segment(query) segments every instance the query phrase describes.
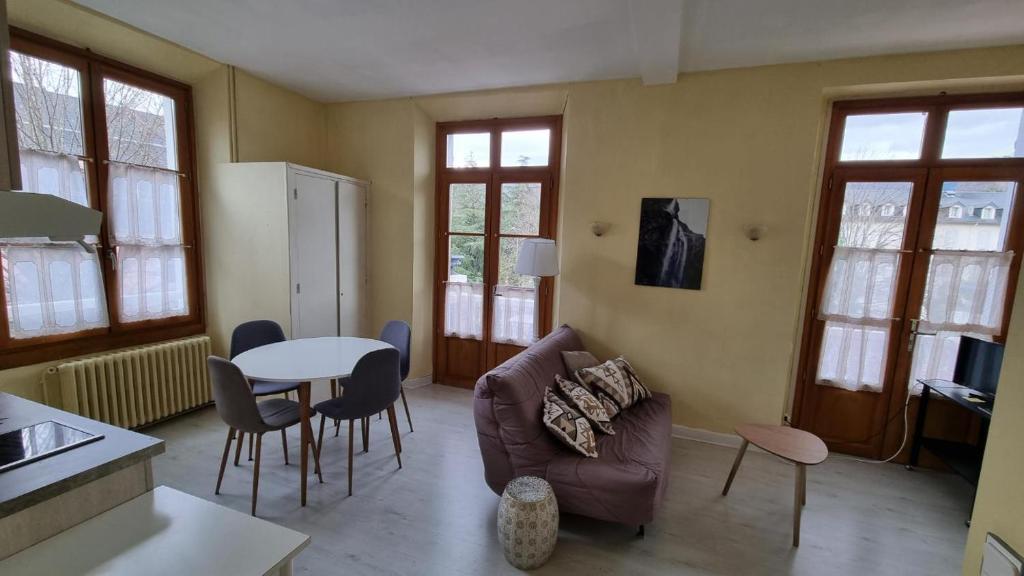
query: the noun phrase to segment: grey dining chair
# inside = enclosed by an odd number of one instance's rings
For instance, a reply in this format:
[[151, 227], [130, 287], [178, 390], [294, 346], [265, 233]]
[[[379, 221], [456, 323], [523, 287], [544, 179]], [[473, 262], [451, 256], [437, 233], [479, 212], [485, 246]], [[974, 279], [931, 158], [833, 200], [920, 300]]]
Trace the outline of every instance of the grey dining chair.
[[[271, 320], [255, 320], [240, 324], [233, 330], [230, 347], [230, 358], [233, 359], [240, 354], [257, 347], [287, 340], [279, 324]], [[277, 382], [250, 380], [253, 395], [258, 397], [272, 395], [283, 394], [286, 400], [290, 392], [298, 390], [300, 382]], [[253, 460], [253, 436], [249, 436], [249, 461]]]
[[[244, 375], [239, 368], [228, 360], [212, 355], [207, 360], [215, 405], [219, 416], [229, 426], [214, 494], [219, 494], [232, 440], [237, 439], [235, 461], [237, 466], [245, 433], [256, 436], [255, 460], [252, 485], [252, 515], [255, 516], [261, 458], [262, 435], [268, 432], [280, 431], [284, 450], [285, 464], [288, 464], [286, 429], [300, 422], [299, 403], [290, 400], [277, 398], [257, 402]], [[323, 483], [319, 462], [319, 451], [314, 443], [313, 449], [315, 473]], [[307, 424], [307, 432], [312, 441], [312, 427]]]
[[[393, 320], [387, 323], [382, 330], [379, 339], [389, 344], [399, 351], [400, 357], [400, 376], [402, 383], [406, 380], [410, 369], [411, 329], [409, 324], [403, 321]], [[409, 408], [403, 386], [400, 390], [400, 394], [410, 431], [414, 432]], [[369, 437], [369, 418], [362, 420], [363, 451], [368, 451]], [[340, 421], [336, 421], [335, 426], [335, 437], [340, 432]], [[337, 397], [337, 389], [332, 385], [332, 397]], [[345, 379], [340, 379], [340, 383], [343, 388]]]
[[354, 422], [385, 410], [388, 414], [395, 452], [399, 469], [401, 469], [401, 447], [394, 405], [400, 396], [401, 385], [400, 356], [399, 351], [391, 347], [366, 354], [356, 364], [350, 377], [343, 381], [343, 394], [339, 397], [330, 399], [316, 404], [315, 409], [321, 416], [317, 446], [321, 448], [326, 418], [330, 418], [336, 421], [347, 420], [349, 424], [348, 461], [348, 494], [352, 496], [354, 428]]

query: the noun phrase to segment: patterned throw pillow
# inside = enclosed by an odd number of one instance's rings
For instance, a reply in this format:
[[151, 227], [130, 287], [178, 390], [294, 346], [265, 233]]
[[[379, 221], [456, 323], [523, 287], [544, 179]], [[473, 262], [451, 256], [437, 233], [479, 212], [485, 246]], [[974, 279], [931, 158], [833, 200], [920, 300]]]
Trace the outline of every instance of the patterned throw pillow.
[[543, 421], [545, 425], [558, 439], [584, 456], [592, 458], [597, 458], [596, 440], [595, 435], [589, 421], [555, 394], [551, 389], [546, 389], [543, 404]]
[[652, 395], [649, 389], [641, 382], [632, 366], [626, 361], [624, 357], [620, 356], [613, 360], [620, 369], [629, 376], [631, 395], [632, 398], [631, 405], [635, 404], [643, 400], [650, 399]]
[[556, 374], [555, 378], [556, 384], [563, 397], [580, 412], [600, 431], [606, 434], [615, 435], [614, 430], [610, 424], [610, 418], [599, 399], [584, 387], [577, 383], [563, 378]]
[[578, 370], [574, 375], [579, 382], [592, 391], [600, 390], [609, 396], [621, 409], [625, 409], [632, 405], [633, 393], [629, 376], [613, 361], [609, 360], [597, 366]]
[[601, 403], [609, 417], [609, 419], [614, 419], [621, 411], [618, 405], [612, 398], [602, 391], [597, 391], [595, 395]]

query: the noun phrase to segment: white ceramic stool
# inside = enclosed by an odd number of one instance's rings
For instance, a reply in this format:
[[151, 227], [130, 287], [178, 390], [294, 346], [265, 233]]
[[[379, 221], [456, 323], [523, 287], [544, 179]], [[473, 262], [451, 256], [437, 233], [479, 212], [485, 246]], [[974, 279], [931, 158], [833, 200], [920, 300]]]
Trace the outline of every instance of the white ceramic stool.
[[512, 480], [505, 488], [498, 511], [498, 535], [507, 561], [517, 568], [527, 570], [539, 567], [546, 562], [554, 550], [557, 540], [559, 519], [558, 508], [554, 493], [550, 485], [540, 477], [524, 476]]

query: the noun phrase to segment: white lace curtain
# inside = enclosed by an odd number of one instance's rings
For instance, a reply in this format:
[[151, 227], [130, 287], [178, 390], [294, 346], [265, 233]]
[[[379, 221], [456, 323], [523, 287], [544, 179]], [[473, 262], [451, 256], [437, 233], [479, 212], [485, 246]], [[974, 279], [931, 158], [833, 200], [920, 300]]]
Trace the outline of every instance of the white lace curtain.
[[120, 305], [120, 320], [126, 322], [139, 321], [187, 314], [189, 309], [186, 286], [185, 251], [182, 241], [179, 174], [171, 171], [120, 163], [110, 162], [109, 169], [110, 242], [117, 250]]
[[496, 342], [507, 342], [524, 346], [531, 344], [535, 339], [535, 330], [534, 326], [536, 290], [532, 287], [497, 286], [494, 302], [494, 312], [492, 330], [492, 339]]
[[819, 384], [839, 387], [851, 390], [881, 391], [884, 381], [884, 372], [892, 319], [896, 282], [900, 260], [900, 252], [896, 250], [844, 247], [836, 247], [826, 282], [819, 318], [826, 321], [816, 379]]
[[88, 253], [77, 245], [38, 246], [34, 245], [13, 245], [4, 247], [4, 284], [11, 338], [27, 338], [74, 332], [108, 326], [108, 318], [100, 270], [96, 255]]
[[921, 310], [919, 330], [925, 332], [959, 332], [981, 334], [992, 336], [1000, 333], [1009, 272], [1013, 256], [1013, 252], [985, 252], [935, 251], [930, 258], [927, 284]]
[[[11, 338], [30, 338], [107, 327], [108, 318], [100, 268], [96, 255], [87, 253], [77, 245], [50, 242], [41, 238], [4, 238], [1, 244], [6, 306]], [[87, 180], [81, 160], [74, 156], [27, 149], [20, 149], [23, 191], [52, 195], [89, 206]], [[94, 237], [85, 240], [95, 243]]]
[[448, 281], [445, 285], [445, 335], [471, 339], [483, 339], [483, 283], [457, 282]]

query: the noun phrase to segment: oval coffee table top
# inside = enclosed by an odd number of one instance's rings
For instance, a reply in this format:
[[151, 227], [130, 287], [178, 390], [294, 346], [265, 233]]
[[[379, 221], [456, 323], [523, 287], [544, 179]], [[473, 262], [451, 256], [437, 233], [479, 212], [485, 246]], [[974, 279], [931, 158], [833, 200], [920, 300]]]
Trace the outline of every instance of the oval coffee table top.
[[809, 432], [786, 426], [774, 425], [742, 424], [735, 427], [736, 433], [746, 440], [764, 450], [775, 455], [798, 464], [813, 465], [820, 463], [825, 460], [828, 455], [828, 449], [822, 440]]

